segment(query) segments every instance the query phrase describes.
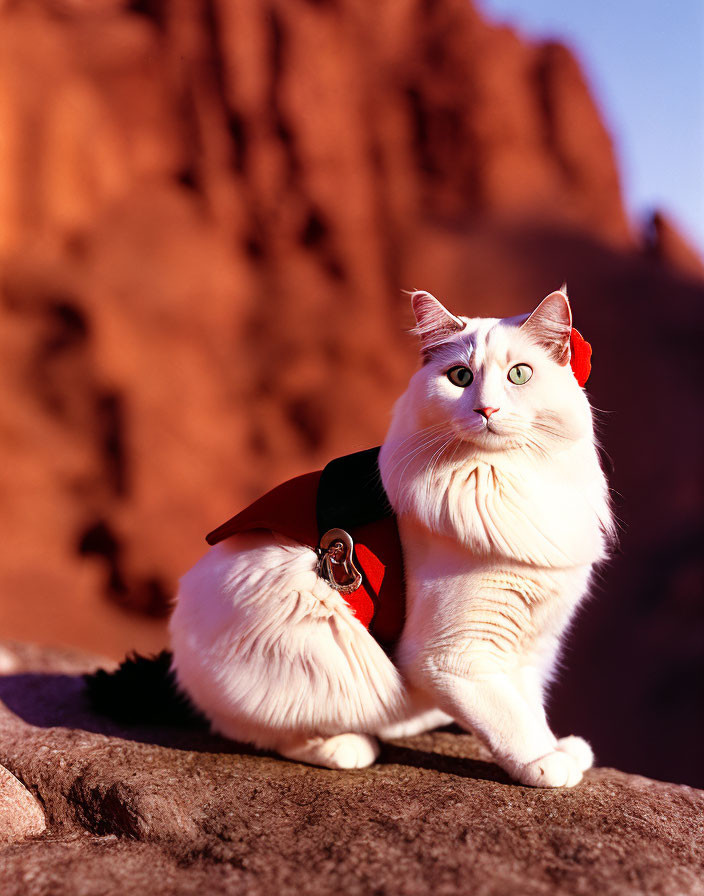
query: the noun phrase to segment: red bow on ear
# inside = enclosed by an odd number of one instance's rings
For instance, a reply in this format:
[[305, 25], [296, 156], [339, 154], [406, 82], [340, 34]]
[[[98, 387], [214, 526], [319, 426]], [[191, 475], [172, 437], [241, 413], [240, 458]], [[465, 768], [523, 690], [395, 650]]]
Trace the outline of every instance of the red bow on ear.
[[584, 387], [589, 377], [591, 370], [591, 360], [592, 350], [591, 346], [582, 336], [577, 329], [572, 327], [570, 341], [570, 365], [580, 387]]

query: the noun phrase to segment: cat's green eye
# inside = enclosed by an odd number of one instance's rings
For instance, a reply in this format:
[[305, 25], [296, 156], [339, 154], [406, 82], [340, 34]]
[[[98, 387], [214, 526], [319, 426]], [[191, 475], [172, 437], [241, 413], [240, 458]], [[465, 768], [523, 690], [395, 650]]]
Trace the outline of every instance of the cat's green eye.
[[514, 385], [523, 385], [533, 376], [533, 370], [528, 364], [517, 364], [510, 369], [508, 373], [508, 378]]
[[452, 367], [447, 373], [447, 376], [451, 383], [461, 388], [465, 388], [471, 384], [473, 380], [473, 373], [469, 368], [462, 366]]

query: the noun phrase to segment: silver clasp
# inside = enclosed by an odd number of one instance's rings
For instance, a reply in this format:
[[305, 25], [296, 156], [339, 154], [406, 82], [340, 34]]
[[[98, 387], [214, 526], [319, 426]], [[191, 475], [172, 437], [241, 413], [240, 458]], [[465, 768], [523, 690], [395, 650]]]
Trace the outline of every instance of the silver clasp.
[[342, 594], [348, 594], [358, 589], [362, 583], [362, 575], [356, 567], [353, 560], [353, 553], [354, 545], [352, 537], [344, 529], [334, 528], [329, 530], [321, 537], [317, 552], [319, 556], [318, 567], [318, 574], [328, 582], [332, 588]]

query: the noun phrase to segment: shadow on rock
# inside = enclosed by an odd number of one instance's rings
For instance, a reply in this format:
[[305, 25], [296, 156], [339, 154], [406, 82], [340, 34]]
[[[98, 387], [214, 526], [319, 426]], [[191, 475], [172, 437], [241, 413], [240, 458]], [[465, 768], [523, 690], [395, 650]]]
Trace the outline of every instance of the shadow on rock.
[[[0, 699], [8, 710], [28, 724], [40, 728], [60, 728], [83, 731], [134, 742], [193, 752], [264, 756], [273, 754], [245, 744], [235, 742], [210, 732], [205, 723], [194, 722], [188, 727], [140, 724], [130, 725], [92, 712], [86, 695], [83, 677], [79, 675], [43, 673], [24, 673], [0, 677]], [[382, 744], [382, 753], [376, 765], [389, 766], [398, 765], [480, 780], [511, 784], [511, 779], [495, 764], [479, 759], [422, 750], [396, 742]], [[457, 735], [461, 732], [455, 726], [450, 726], [440, 732]]]
[[136, 742], [189, 751], [261, 755], [262, 752], [243, 744], [239, 744], [209, 732], [205, 724], [195, 722], [187, 728], [143, 724], [129, 725], [92, 712], [86, 697], [83, 676], [79, 675], [40, 673], [23, 673], [0, 677], [0, 699], [10, 711], [27, 723], [40, 728], [57, 728], [80, 729], [89, 732]]
[[[388, 742], [383, 744], [381, 755], [377, 761], [377, 765], [399, 765], [479, 780], [488, 781], [516, 786], [514, 781], [500, 768], [494, 763], [479, 759], [422, 750]], [[454, 733], [459, 730], [453, 725], [437, 733], [449, 732]]]

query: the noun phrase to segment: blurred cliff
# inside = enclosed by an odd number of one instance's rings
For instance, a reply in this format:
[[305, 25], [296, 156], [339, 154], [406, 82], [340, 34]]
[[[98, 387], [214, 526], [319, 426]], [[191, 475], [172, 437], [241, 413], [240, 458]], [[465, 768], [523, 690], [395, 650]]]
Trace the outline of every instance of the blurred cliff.
[[0, 557], [0, 628], [4, 637], [75, 644], [119, 656], [127, 647], [155, 648], [165, 641], [163, 618], [177, 579], [203, 552], [203, 534], [279, 480], [382, 440], [392, 404], [416, 364], [403, 288], [427, 287], [458, 313], [507, 315], [528, 309], [566, 278], [578, 326], [595, 346], [592, 402], [604, 411], [601, 436], [612, 463], [623, 544], [571, 641], [553, 712], [557, 726], [592, 737], [601, 761], [675, 781], [701, 779], [701, 654], [703, 432], [698, 375], [704, 308], [704, 268], [664, 213], [657, 212], [644, 233], [634, 232], [624, 212], [611, 142], [574, 56], [560, 44], [530, 44], [486, 22], [466, 0], [237, 0], [8, 0], [0, 6], [0, 336], [3, 358], [0, 397], [0, 483], [4, 520]]

